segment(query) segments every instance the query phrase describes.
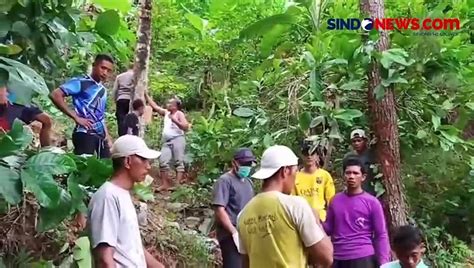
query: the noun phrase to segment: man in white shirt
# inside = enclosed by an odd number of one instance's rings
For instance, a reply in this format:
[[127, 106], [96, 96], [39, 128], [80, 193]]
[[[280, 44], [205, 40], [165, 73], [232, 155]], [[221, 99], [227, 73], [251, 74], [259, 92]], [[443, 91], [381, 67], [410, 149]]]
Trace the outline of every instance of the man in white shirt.
[[143, 268], [148, 267], [158, 268], [165, 267], [158, 261], [143, 247], [135, 208], [132, 201], [130, 191], [133, 187], [134, 183], [143, 181], [151, 168], [150, 160], [160, 157], [160, 152], [148, 148], [144, 141], [140, 137], [132, 135], [124, 135], [117, 139], [111, 149], [114, 172], [110, 181], [105, 182], [92, 197], [89, 206], [89, 219], [88, 223], [96, 267], [112, 267]]

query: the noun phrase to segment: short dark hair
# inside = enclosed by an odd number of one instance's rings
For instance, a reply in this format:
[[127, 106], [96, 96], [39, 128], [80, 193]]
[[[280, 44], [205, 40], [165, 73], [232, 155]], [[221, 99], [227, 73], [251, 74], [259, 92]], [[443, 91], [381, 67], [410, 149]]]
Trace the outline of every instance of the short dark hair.
[[182, 103], [181, 99], [177, 96], [173, 96], [172, 98], [176, 103], [178, 109], [181, 110], [182, 108]]
[[114, 59], [113, 60], [112, 56], [105, 54], [100, 54], [96, 55], [94, 62], [94, 66], [95, 65], [105, 60], [106, 61], [111, 62], [109, 63], [115, 64]]
[[112, 163], [113, 171], [115, 172], [119, 170], [123, 167], [124, 163], [125, 157], [121, 157], [119, 158], [112, 158]]
[[133, 101], [132, 106], [133, 110], [137, 110], [145, 106], [143, 100], [139, 99], [137, 99]]
[[423, 237], [422, 233], [420, 229], [414, 226], [410, 225], [406, 225], [397, 228], [394, 233], [392, 239], [392, 246], [397, 249], [405, 251], [410, 251], [414, 249], [423, 243]]
[[350, 166], [359, 166], [362, 173], [362, 174], [366, 174], [367, 171], [365, 167], [358, 157], [352, 156], [344, 160], [343, 165], [343, 172], [345, 172], [347, 167]]

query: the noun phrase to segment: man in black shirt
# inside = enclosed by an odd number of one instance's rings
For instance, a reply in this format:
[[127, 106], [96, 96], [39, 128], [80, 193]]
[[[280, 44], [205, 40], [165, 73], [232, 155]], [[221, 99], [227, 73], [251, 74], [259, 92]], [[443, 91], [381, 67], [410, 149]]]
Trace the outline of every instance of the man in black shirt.
[[0, 86], [0, 132], [6, 132], [10, 131], [12, 126], [15, 119], [19, 119], [26, 124], [30, 124], [34, 121], [39, 121], [42, 125], [40, 133], [40, 143], [42, 147], [51, 145], [51, 135], [52, 121], [50, 117], [45, 113], [39, 109], [33, 106], [29, 107], [13, 103], [9, 101], [8, 96], [8, 89], [4, 86]]
[[121, 135], [129, 134], [139, 136], [144, 136], [139, 134], [140, 126], [140, 119], [144, 113], [145, 107], [144, 102], [140, 99], [136, 99], [138, 100], [133, 101], [132, 105], [133, 111], [127, 114], [125, 117], [123, 122], [121, 132], [120, 130]]

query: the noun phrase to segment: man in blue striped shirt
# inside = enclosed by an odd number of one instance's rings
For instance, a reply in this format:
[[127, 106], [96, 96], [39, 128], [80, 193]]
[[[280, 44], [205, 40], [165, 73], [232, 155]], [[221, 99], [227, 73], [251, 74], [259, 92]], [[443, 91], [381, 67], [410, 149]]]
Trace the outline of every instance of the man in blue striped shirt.
[[[73, 134], [72, 139], [74, 146], [74, 153], [77, 155], [93, 155], [95, 152], [99, 158], [109, 158], [112, 140], [107, 129], [105, 120], [106, 112], [107, 90], [102, 83], [105, 82], [113, 71], [114, 63], [113, 59], [109, 55], [100, 54], [96, 56], [91, 74], [73, 78], [63, 84], [51, 93], [51, 97], [55, 105], [65, 114], [74, 120], [76, 124]], [[73, 102], [74, 110], [70, 109], [65, 100], [66, 97], [71, 97]]]

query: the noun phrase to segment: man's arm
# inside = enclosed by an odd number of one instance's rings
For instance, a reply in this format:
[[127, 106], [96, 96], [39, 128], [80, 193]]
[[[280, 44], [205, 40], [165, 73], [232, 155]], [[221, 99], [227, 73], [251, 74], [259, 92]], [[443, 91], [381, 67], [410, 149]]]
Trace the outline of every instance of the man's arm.
[[333, 208], [332, 203], [332, 199], [331, 199], [328, 204], [328, 205], [325, 223], [324, 221], [323, 225], [324, 229], [327, 234], [327, 235], [332, 236], [332, 235], [334, 231], [334, 227], [335, 217]]
[[98, 267], [105, 268], [115, 268], [116, 266], [115, 260], [113, 259], [114, 251], [115, 253], [115, 248], [108, 245], [104, 243], [100, 243], [93, 251], [96, 266]]
[[144, 248], [144, 251], [147, 268], [165, 268], [165, 266], [155, 258]]
[[225, 210], [225, 208], [228, 204], [230, 195], [229, 186], [228, 182], [220, 178], [216, 182], [213, 192], [213, 200], [212, 204], [214, 208], [216, 221], [227, 231], [231, 234], [237, 233], [237, 230], [231, 221], [229, 216]]
[[145, 95], [146, 102], [151, 106], [153, 110], [159, 113], [160, 115], [165, 116], [167, 111], [168, 110], [164, 109], [156, 104], [152, 98], [148, 95], [148, 92], [146, 92]]
[[328, 205], [335, 194], [335, 189], [334, 182], [332, 176], [331, 176], [328, 171], [326, 179], [324, 192], [324, 196], [326, 203], [326, 207], [328, 207]]
[[331, 241], [324, 231], [318, 223], [319, 218], [313, 211], [307, 202], [302, 197], [291, 197], [291, 199], [283, 200], [286, 208], [293, 221], [303, 243], [307, 250], [310, 263], [317, 266], [324, 267], [331, 267], [333, 260], [333, 249]]
[[215, 205], [214, 208], [216, 220], [221, 224], [223, 228], [231, 234], [233, 234], [237, 232], [237, 230], [232, 223], [229, 216], [225, 210], [225, 207], [217, 205]]
[[385, 264], [390, 261], [390, 248], [387, 229], [386, 227], [386, 223], [384, 215], [382, 206], [378, 200], [374, 199], [372, 207], [372, 216], [371, 218], [372, 222], [372, 226], [374, 226], [374, 247], [377, 258], [379, 265]]
[[42, 125], [40, 133], [40, 143], [42, 147], [49, 146], [51, 145], [51, 136], [52, 122], [51, 118], [48, 114], [44, 113], [39, 113], [41, 114], [36, 115], [35, 119], [41, 123]]
[[65, 94], [60, 88], [56, 88], [50, 95], [50, 97], [57, 108], [63, 112], [63, 113], [71, 118], [78, 124], [88, 129], [92, 128], [92, 121], [87, 119], [81, 118], [77, 115], [74, 111], [70, 110], [65, 100], [66, 95]]
[[118, 93], [118, 81], [119, 75], [118, 75], [115, 80], [113, 87], [112, 92], [113, 101], [115, 102], [117, 101]]

